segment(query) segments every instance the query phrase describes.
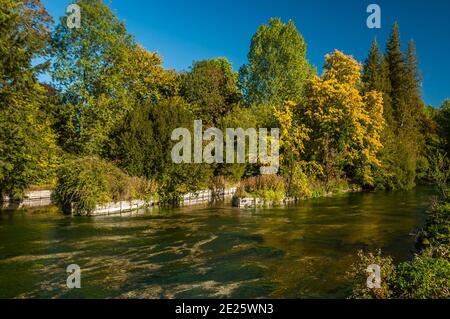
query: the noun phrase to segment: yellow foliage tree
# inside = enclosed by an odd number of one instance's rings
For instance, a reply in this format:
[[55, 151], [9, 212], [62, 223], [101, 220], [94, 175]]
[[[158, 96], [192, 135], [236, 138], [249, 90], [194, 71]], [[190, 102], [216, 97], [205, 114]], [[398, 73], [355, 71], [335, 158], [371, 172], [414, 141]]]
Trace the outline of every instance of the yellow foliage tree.
[[355, 59], [337, 50], [331, 54], [326, 55], [323, 76], [319, 77], [315, 76], [306, 87], [305, 102], [303, 106], [303, 112], [304, 120], [311, 132], [309, 145], [313, 150], [313, 157], [322, 161], [327, 175], [338, 174], [342, 169], [366, 185], [373, 186], [372, 167], [381, 165], [376, 153], [383, 147], [380, 141], [380, 134], [384, 124], [382, 94], [373, 90], [363, 95], [359, 89], [361, 66]]
[[[292, 184], [295, 183], [294, 188], [297, 189], [296, 194], [297, 196], [299, 187], [295, 187], [296, 183], [296, 177], [300, 174], [301, 176], [306, 178], [299, 166], [302, 156], [305, 151], [305, 144], [309, 139], [309, 135], [310, 129], [306, 127], [304, 123], [296, 116], [299, 114], [299, 105], [291, 101], [286, 101], [280, 109], [274, 108], [274, 116], [278, 123], [280, 130], [280, 141], [282, 170], [286, 174], [288, 179], [287, 191], [289, 195], [292, 190]], [[307, 183], [303, 180], [299, 183], [303, 186]], [[305, 193], [307, 192], [302, 190], [306, 187], [302, 187], [301, 193]]]
[[179, 76], [174, 70], [165, 70], [162, 66], [162, 59], [157, 52], [150, 52], [140, 45], [134, 45], [128, 50], [126, 58], [126, 78], [128, 79], [129, 91], [134, 93], [138, 99], [146, 100], [147, 99], [153, 99], [158, 100], [167, 97], [177, 95], [179, 88]]
[[280, 132], [280, 147], [284, 150], [283, 154], [297, 159], [301, 156], [305, 149], [305, 143], [309, 138], [308, 134], [310, 130], [301, 122], [295, 119], [295, 109], [300, 106], [291, 101], [287, 101], [280, 109], [274, 108], [274, 115], [279, 124]]

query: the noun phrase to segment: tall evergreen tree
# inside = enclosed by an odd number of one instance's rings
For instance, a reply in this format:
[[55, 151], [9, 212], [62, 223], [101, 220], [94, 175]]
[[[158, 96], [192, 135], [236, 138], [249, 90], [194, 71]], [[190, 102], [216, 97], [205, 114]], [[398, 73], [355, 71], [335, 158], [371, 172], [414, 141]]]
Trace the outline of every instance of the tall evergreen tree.
[[407, 107], [405, 99], [404, 84], [406, 74], [405, 57], [401, 50], [401, 42], [398, 22], [395, 22], [392, 29], [391, 33], [387, 42], [385, 58], [387, 66], [387, 75], [389, 82], [389, 93], [391, 98], [394, 117], [399, 127], [405, 126], [405, 119], [404, 115]]
[[408, 48], [406, 54], [406, 73], [405, 86], [406, 94], [408, 98], [408, 102], [412, 111], [419, 115], [423, 110], [423, 105], [422, 101], [421, 92], [422, 80], [418, 65], [418, 61], [416, 52], [416, 48], [414, 40], [410, 40], [408, 44]]
[[368, 56], [365, 61], [363, 69], [362, 80], [364, 84], [364, 89], [367, 91], [376, 90], [382, 93], [383, 89], [382, 76], [383, 76], [382, 67], [382, 57], [380, 49], [376, 37], [373, 42]]
[[386, 53], [379, 59], [379, 50], [376, 41], [372, 46], [365, 64], [363, 76], [364, 89], [375, 89], [383, 93], [384, 115], [386, 125], [382, 134], [382, 143], [384, 147], [380, 152], [382, 166], [378, 172], [377, 183], [391, 189], [406, 188], [413, 188], [416, 177], [417, 166], [420, 156], [420, 151], [423, 141], [420, 132], [421, 124], [424, 120], [423, 105], [421, 97], [421, 82], [414, 42], [410, 42], [406, 54], [402, 53], [399, 26], [395, 23], [386, 45]]
[[418, 61], [416, 51], [416, 47], [415, 42], [414, 40], [410, 40], [408, 44], [408, 47], [406, 55], [406, 66], [408, 74], [409, 75], [411, 79], [412, 89], [414, 89], [414, 93], [418, 95], [420, 95], [421, 78], [420, 70], [419, 72], [418, 65]]

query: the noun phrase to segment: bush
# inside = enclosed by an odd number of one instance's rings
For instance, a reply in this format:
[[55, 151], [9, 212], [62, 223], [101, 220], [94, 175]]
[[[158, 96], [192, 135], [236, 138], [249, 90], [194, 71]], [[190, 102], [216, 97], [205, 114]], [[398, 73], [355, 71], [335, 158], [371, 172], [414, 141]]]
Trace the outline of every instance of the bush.
[[397, 292], [397, 298], [427, 299], [450, 298], [450, 261], [443, 258], [434, 258], [431, 254], [423, 253], [417, 256], [413, 262], [405, 262], [398, 265], [397, 270], [397, 277], [394, 283], [394, 288]]
[[[436, 256], [436, 253], [442, 253], [442, 250], [429, 249], [415, 256], [414, 261], [404, 262], [395, 267], [391, 257], [382, 257], [379, 251], [377, 254], [358, 252], [359, 260], [353, 265], [349, 274], [353, 280], [353, 288], [351, 298], [378, 299], [392, 298], [425, 299], [450, 298], [450, 261], [443, 257]], [[366, 282], [368, 275], [366, 271], [367, 267], [372, 264], [380, 265], [381, 271], [381, 288], [368, 288]]]
[[450, 247], [450, 203], [440, 203], [435, 199], [430, 210], [428, 212], [428, 216], [427, 221], [425, 226], [419, 234], [419, 242], [420, 246], [424, 247], [435, 246], [443, 246]]
[[304, 166], [300, 162], [294, 165], [292, 173], [290, 177], [288, 191], [288, 195], [293, 197], [300, 198], [309, 198], [313, 197], [312, 182], [311, 184], [312, 179], [310, 175], [305, 172]]
[[[380, 249], [377, 253], [365, 253], [362, 251], [358, 251], [358, 260], [351, 266], [350, 270], [347, 274], [353, 282], [353, 288], [351, 298], [364, 299], [384, 299], [393, 297], [394, 293], [392, 289], [392, 281], [395, 280], [396, 274], [395, 266], [391, 257], [385, 257], [381, 255]], [[373, 264], [380, 266], [381, 284], [381, 288], [367, 288], [367, 279], [369, 275], [367, 271], [367, 267]]]
[[154, 183], [145, 179], [135, 177], [131, 178], [120, 169], [110, 163], [95, 157], [86, 157], [70, 161], [61, 167], [58, 172], [58, 179], [56, 188], [54, 194], [54, 199], [59, 205], [65, 209], [73, 205], [75, 210], [79, 213], [89, 213], [93, 211], [97, 205], [124, 200], [141, 199], [147, 199], [153, 195], [157, 188]]

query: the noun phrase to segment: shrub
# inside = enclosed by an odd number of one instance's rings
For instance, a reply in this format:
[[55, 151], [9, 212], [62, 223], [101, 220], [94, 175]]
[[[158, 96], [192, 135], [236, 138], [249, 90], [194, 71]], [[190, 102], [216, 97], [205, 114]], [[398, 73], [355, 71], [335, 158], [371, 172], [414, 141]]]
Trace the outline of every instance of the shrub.
[[[377, 254], [358, 252], [359, 260], [351, 267], [351, 271], [347, 274], [353, 278], [353, 288], [351, 298], [377, 299], [394, 298], [422, 299], [429, 298], [450, 298], [450, 260], [436, 256], [436, 251], [430, 249], [416, 255], [414, 261], [404, 262], [395, 267], [391, 257], [384, 257], [378, 252]], [[368, 288], [366, 282], [368, 275], [366, 271], [367, 267], [372, 264], [380, 265], [381, 271], [381, 288]], [[442, 249], [437, 251], [442, 253]]]
[[405, 262], [398, 265], [397, 270], [397, 277], [394, 283], [394, 288], [397, 292], [398, 298], [429, 299], [446, 298], [450, 298], [450, 261], [443, 258], [434, 258], [431, 254], [423, 253], [417, 256], [413, 262]]
[[74, 209], [79, 213], [90, 213], [99, 205], [114, 201], [115, 202], [122, 200], [130, 200], [138, 198], [146, 199], [153, 195], [156, 190], [155, 184], [145, 179], [135, 177], [131, 178], [120, 169], [110, 163], [95, 157], [87, 157], [70, 161], [61, 167], [58, 172], [58, 179], [56, 188], [54, 194], [54, 198], [57, 203], [65, 209], [73, 205]]
[[450, 246], [450, 203], [441, 203], [435, 199], [434, 200], [432, 206], [428, 212], [427, 221], [425, 226], [419, 234], [419, 245], [423, 247], [436, 246]]
[[[353, 288], [351, 298], [364, 299], [384, 299], [393, 297], [394, 292], [392, 289], [392, 281], [395, 280], [396, 274], [395, 266], [391, 257], [385, 257], [381, 255], [380, 249], [377, 253], [365, 253], [362, 251], [358, 251], [358, 260], [351, 266], [350, 270], [347, 274], [353, 283]], [[369, 275], [367, 271], [367, 267], [373, 264], [380, 266], [381, 284], [381, 288], [367, 288], [367, 279]]]
[[304, 168], [300, 164], [296, 164], [293, 169], [292, 175], [290, 177], [290, 181], [288, 189], [288, 195], [298, 198], [309, 198], [313, 197], [313, 191], [311, 183], [311, 177], [306, 173]]

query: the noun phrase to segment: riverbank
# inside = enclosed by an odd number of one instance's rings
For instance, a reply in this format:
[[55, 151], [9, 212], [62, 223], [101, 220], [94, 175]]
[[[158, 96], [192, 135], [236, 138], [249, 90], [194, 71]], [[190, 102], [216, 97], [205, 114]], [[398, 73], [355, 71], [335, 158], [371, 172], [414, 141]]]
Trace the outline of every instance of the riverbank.
[[[239, 208], [255, 208], [274, 207], [281, 206], [290, 205], [313, 198], [314, 197], [304, 197], [300, 198], [294, 197], [285, 197], [281, 200], [275, 199], [268, 199], [259, 197], [256, 193], [251, 197], [241, 197], [233, 196], [232, 205]], [[364, 190], [359, 187], [355, 187], [347, 189], [335, 191], [335, 192], [331, 191], [321, 195], [316, 195], [314, 198], [322, 198], [333, 197], [348, 193], [363, 192]]]
[[53, 191], [48, 189], [44, 189], [42, 190], [31, 190], [25, 191], [24, 195], [22, 200], [15, 200], [7, 196], [4, 196], [1, 202], [0, 208], [9, 209], [15, 209], [33, 207], [43, 207], [48, 206], [52, 204], [51, 196]]
[[302, 181], [296, 183], [291, 180], [278, 175], [260, 175], [241, 180], [237, 188], [235, 196], [233, 198], [233, 206], [241, 208], [246, 208], [269, 207], [286, 205], [313, 198], [319, 198], [330, 197], [351, 192], [359, 192], [363, 190], [361, 186], [353, 185], [346, 181], [335, 179], [332, 183], [316, 180], [303, 179]]
[[[253, 208], [274, 207], [286, 205], [291, 205], [304, 200], [311, 199], [306, 197], [299, 198], [295, 197], [285, 197], [281, 199], [271, 199], [275, 196], [269, 197], [258, 197], [263, 193], [259, 192], [251, 194], [245, 193], [246, 196], [253, 196], [251, 197], [238, 197], [237, 194], [239, 187], [231, 187], [226, 189], [206, 190], [181, 195], [173, 206], [192, 206], [221, 201], [230, 198], [232, 206], [239, 208]], [[96, 204], [92, 211], [79, 211], [73, 202], [62, 209], [65, 214], [76, 215], [96, 216], [120, 214], [142, 209], [150, 208], [162, 205], [157, 199], [153, 200], [135, 199], [130, 200]], [[11, 209], [47, 207], [53, 205], [58, 205], [54, 201], [54, 190], [40, 190], [38, 191], [26, 191], [23, 200], [19, 201], [13, 201], [6, 197], [3, 200], [2, 209]], [[363, 192], [362, 188], [355, 187], [342, 190], [332, 191], [322, 194], [316, 194], [315, 198], [331, 197], [353, 192]]]
[[[132, 200], [128, 201], [111, 202], [101, 205], [97, 205], [93, 211], [87, 213], [77, 212], [76, 207], [71, 205], [63, 210], [64, 214], [95, 216], [121, 214], [131, 212], [136, 210], [156, 207], [160, 206], [160, 202], [157, 200]], [[57, 204], [52, 201], [54, 190], [42, 190], [40, 191], [32, 191], [26, 192], [23, 201], [13, 201], [8, 198], [4, 198], [3, 203], [1, 208], [11, 210], [25, 208], [43, 208]], [[223, 201], [233, 196], [237, 188], [235, 187], [218, 190], [205, 190], [192, 193], [188, 193], [181, 196], [176, 206], [191, 206], [200, 205], [217, 201]]]

